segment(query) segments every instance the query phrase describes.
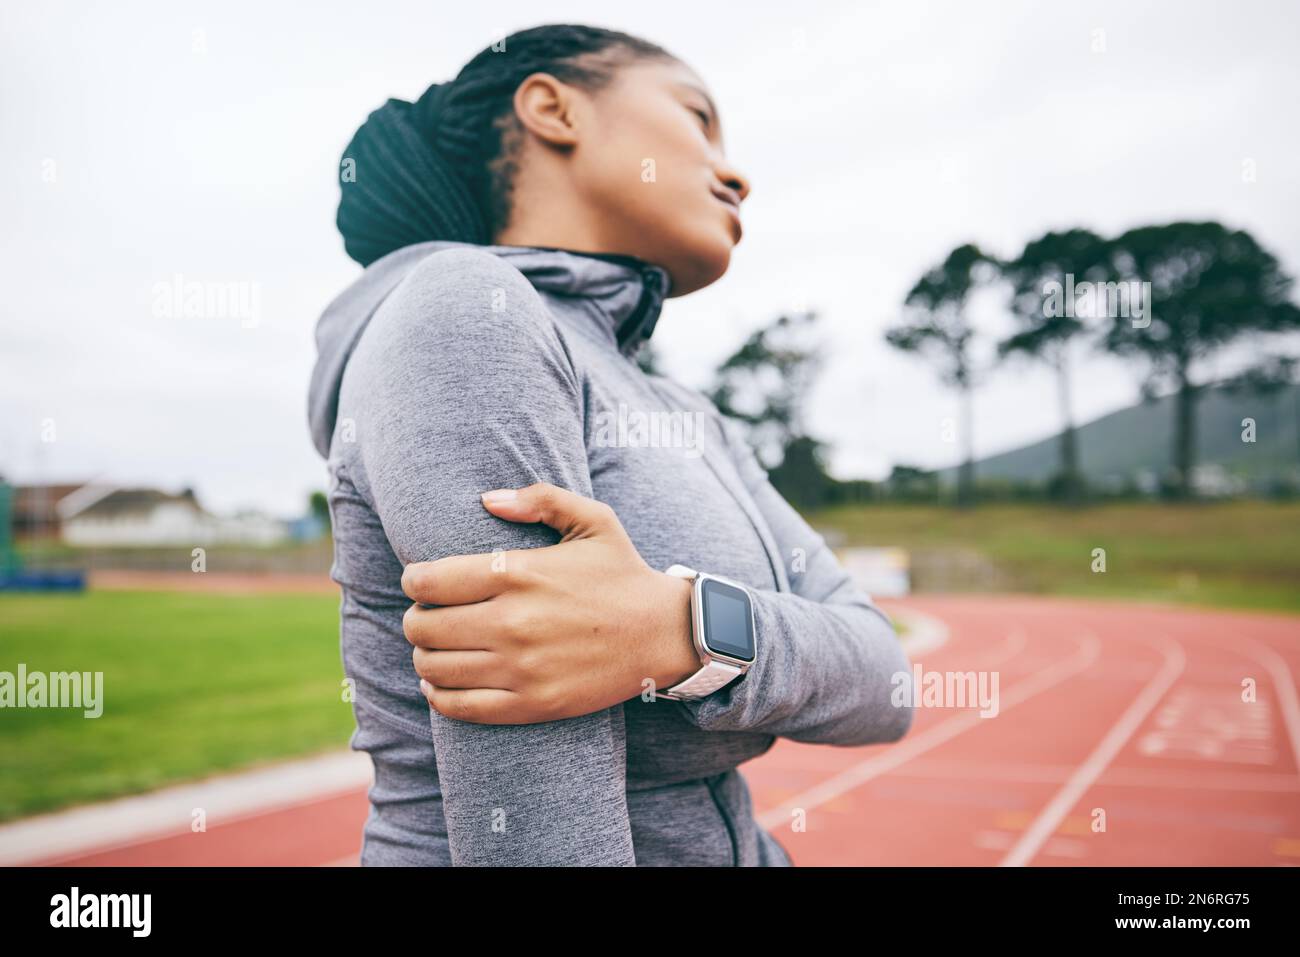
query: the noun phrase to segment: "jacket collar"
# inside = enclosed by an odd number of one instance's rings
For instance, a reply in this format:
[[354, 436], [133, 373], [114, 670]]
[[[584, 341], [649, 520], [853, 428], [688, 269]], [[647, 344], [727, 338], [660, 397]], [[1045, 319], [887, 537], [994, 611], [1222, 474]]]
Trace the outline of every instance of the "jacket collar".
[[[478, 247], [501, 257], [517, 268], [538, 291], [574, 302], [582, 313], [592, 320], [596, 332], [625, 355], [632, 356], [653, 333], [671, 285], [670, 276], [664, 268], [629, 255], [585, 252], [551, 247], [496, 245], [483, 245]], [[434, 241], [420, 245], [433, 250], [443, 247], [476, 245], [457, 241]]]

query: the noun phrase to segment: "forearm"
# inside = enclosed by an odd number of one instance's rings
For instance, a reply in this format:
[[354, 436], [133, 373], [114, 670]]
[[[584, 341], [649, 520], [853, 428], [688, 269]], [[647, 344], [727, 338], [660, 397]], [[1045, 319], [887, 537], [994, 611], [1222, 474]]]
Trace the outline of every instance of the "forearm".
[[883, 614], [867, 603], [819, 603], [791, 593], [753, 590], [757, 659], [746, 675], [699, 701], [682, 703], [692, 721], [704, 731], [758, 731], [804, 742], [852, 746], [895, 741], [904, 735], [912, 723], [911, 697], [901, 685], [911, 682], [910, 665], [893, 628]]
[[854, 746], [898, 740], [912, 724], [911, 667], [890, 621], [856, 585], [824, 541], [773, 487], [767, 473], [735, 424], [720, 417], [737, 473], [767, 524], [774, 546], [773, 555], [797, 558], [789, 572], [789, 590], [751, 590], [755, 612], [756, 660], [747, 673], [700, 701], [682, 703], [686, 714], [703, 730], [763, 732], [807, 742]]

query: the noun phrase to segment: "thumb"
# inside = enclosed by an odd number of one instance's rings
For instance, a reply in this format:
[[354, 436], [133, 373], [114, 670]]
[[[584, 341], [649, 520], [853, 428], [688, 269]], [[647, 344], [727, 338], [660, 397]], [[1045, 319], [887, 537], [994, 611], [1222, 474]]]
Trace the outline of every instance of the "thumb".
[[541, 522], [561, 532], [566, 540], [593, 536], [621, 526], [612, 508], [606, 504], [548, 483], [537, 483], [520, 489], [500, 489], [482, 493], [482, 500], [486, 509], [496, 516], [513, 522], [528, 523]]

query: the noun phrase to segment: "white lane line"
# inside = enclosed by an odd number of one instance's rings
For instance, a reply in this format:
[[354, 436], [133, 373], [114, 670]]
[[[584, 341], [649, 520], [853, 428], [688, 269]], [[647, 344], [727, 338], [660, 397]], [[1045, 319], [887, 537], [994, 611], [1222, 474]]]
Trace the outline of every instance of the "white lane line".
[[[762, 813], [756, 818], [763, 828], [771, 829], [788, 824], [795, 809], [806, 810], [832, 800], [942, 744], [986, 720], [975, 710], [967, 710], [903, 741], [872, 757], [848, 768], [776, 807]], [[1024, 680], [1000, 695], [999, 716], [1011, 708], [1088, 669], [1099, 657], [1100, 642], [1094, 635], [1086, 634], [1076, 641], [1077, 649], [1072, 655]]]
[[990, 671], [995, 670], [1005, 662], [1013, 659], [1022, 653], [1027, 646], [1027, 638], [1024, 631], [1018, 628], [1007, 635], [1004, 640], [1002, 649], [984, 661], [979, 663], [979, 667], [975, 669], [962, 669], [965, 670], [973, 670]]
[[1280, 705], [1290, 742], [1296, 769], [1300, 773], [1300, 700], [1289, 666], [1283, 657], [1268, 645], [1244, 636], [1234, 637], [1231, 643], [1218, 642], [1208, 635], [1189, 635], [1191, 640], [1208, 643], [1222, 649], [1245, 653], [1263, 664], [1269, 672], [1276, 686]]
[[1078, 767], [1074, 773], [1026, 830], [999, 866], [1024, 866], [1053, 834], [1067, 814], [1120, 751], [1183, 671], [1187, 660], [1186, 655], [1179, 644], [1166, 638], [1160, 642], [1164, 647], [1165, 661], [1161, 668], [1133, 701], [1093, 751]]

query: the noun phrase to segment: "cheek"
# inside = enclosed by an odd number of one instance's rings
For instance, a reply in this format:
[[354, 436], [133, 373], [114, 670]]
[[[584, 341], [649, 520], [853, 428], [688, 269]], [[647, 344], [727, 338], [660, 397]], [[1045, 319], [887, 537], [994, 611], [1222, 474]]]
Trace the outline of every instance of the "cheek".
[[593, 202], [619, 224], [615, 231], [622, 247], [639, 252], [644, 257], [667, 264], [681, 273], [681, 281], [697, 286], [706, 284], [725, 272], [734, 243], [728, 216], [709, 190], [713, 175], [710, 148], [694, 128], [670, 118], [654, 122], [636, 114], [607, 126], [609, 135], [587, 153], [581, 173]]
[[[647, 113], [630, 107], [621, 114], [608, 119], [605, 126], [606, 134], [591, 153], [588, 172], [607, 197], [649, 209], [680, 205], [684, 199], [701, 195], [708, 199], [710, 164], [708, 149], [697, 132], [676, 113]], [[637, 196], [628, 196], [628, 186], [638, 187]]]
[[653, 145], [648, 143], [645, 153], [638, 158], [637, 218], [648, 224], [656, 223], [663, 232], [676, 233], [696, 231], [708, 224], [715, 225], [722, 220], [721, 211], [710, 190], [710, 181], [713, 175], [707, 150], [688, 136], [677, 135], [661, 137]]
[[682, 130], [679, 126], [675, 126], [658, 139], [658, 151], [653, 154], [658, 185], [679, 199], [708, 197], [709, 179], [711, 172], [708, 149], [691, 130]]

